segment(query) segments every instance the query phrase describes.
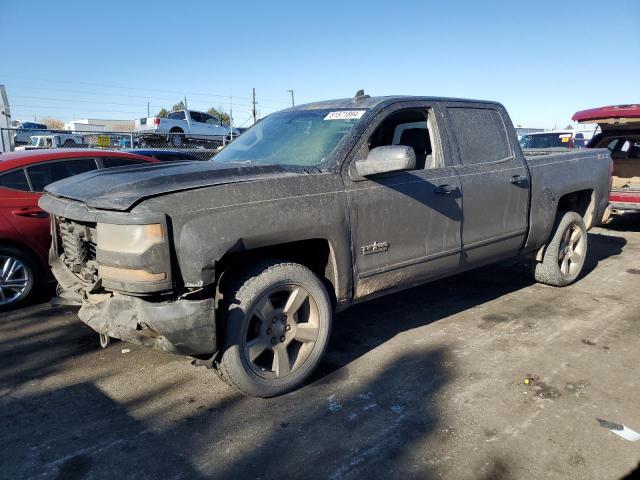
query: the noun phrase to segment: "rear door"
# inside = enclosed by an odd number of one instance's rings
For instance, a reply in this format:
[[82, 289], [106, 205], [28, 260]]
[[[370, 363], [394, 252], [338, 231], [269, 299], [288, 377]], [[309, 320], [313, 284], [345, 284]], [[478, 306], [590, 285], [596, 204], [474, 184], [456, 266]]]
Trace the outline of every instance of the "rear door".
[[480, 264], [511, 256], [517, 253], [524, 243], [528, 222], [529, 198], [529, 173], [520, 150], [516, 146], [517, 139], [506, 111], [498, 105], [484, 104], [461, 104], [453, 102], [446, 107], [449, 128], [455, 144], [456, 168], [460, 179], [463, 198], [462, 243], [462, 263], [468, 265]]

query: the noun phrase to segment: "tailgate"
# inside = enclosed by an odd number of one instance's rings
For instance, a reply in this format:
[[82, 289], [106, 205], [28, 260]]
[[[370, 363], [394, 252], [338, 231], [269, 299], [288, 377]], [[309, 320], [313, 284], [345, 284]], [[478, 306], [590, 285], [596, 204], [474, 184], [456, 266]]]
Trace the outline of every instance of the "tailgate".
[[[135, 120], [135, 130], [153, 130], [159, 127], [156, 123], [156, 117], [145, 117], [147, 118], [142, 118]], [[157, 119], [161, 121], [163, 119]]]

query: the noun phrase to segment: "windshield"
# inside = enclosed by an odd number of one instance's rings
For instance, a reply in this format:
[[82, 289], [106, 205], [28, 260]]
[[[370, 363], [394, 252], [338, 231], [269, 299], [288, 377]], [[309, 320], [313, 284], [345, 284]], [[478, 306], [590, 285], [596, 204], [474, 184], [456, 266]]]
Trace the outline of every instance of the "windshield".
[[248, 161], [265, 164], [295, 165], [304, 166], [318, 166], [329, 161], [332, 154], [348, 133], [364, 114], [366, 110], [300, 110], [272, 114], [259, 122], [216, 155], [212, 160], [218, 162]]
[[569, 140], [571, 136], [570, 134], [564, 134], [554, 133], [552, 134], [547, 134], [525, 135], [520, 141], [521, 148], [568, 148], [570, 144]]

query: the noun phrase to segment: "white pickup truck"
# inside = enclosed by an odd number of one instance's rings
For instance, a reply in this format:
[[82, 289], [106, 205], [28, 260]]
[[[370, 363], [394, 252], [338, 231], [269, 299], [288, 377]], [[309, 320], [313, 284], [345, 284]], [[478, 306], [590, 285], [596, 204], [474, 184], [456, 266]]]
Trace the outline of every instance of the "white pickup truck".
[[228, 125], [223, 124], [221, 120], [207, 113], [187, 110], [170, 112], [166, 118], [155, 117], [141, 118], [135, 122], [135, 132], [138, 132], [143, 143], [150, 144], [154, 140], [159, 141], [168, 140], [172, 146], [178, 148], [190, 141], [220, 145], [226, 137], [240, 135], [234, 128], [233, 133]]

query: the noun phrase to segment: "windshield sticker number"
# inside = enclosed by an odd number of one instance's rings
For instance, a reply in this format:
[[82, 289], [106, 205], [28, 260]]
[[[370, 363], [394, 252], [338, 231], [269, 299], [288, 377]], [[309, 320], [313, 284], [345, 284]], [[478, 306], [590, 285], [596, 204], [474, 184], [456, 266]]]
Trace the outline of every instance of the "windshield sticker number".
[[366, 110], [352, 110], [350, 111], [336, 111], [328, 113], [323, 120], [345, 120], [360, 119], [364, 114]]

